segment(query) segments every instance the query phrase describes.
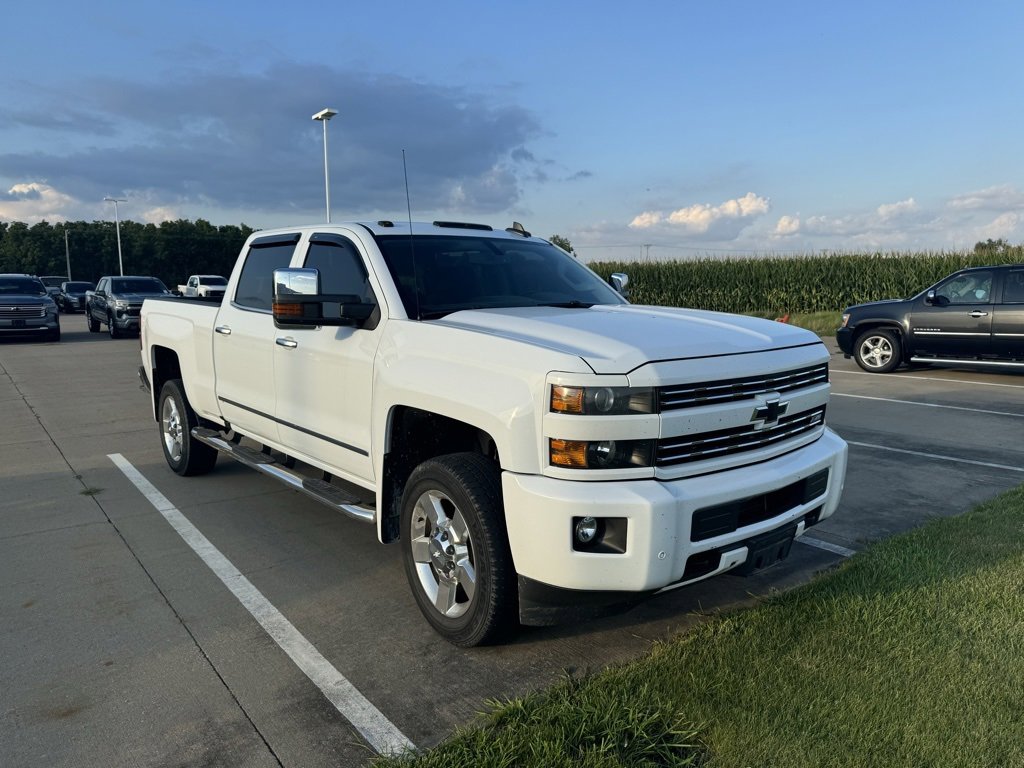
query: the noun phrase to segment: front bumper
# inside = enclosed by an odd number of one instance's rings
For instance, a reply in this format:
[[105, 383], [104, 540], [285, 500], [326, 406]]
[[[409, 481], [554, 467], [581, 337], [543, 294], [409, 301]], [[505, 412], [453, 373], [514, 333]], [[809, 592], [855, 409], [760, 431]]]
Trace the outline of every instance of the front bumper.
[[[611, 482], [582, 482], [504, 472], [502, 478], [507, 529], [513, 558], [528, 608], [537, 609], [534, 622], [521, 608], [521, 618], [528, 623], [545, 623], [543, 604], [568, 606], [573, 601], [566, 591], [607, 593], [602, 599], [577, 593], [575, 603], [626, 603], [656, 592], [681, 586], [736, 568], [749, 567], [756, 553], [790, 531], [797, 537], [810, 525], [830, 516], [837, 508], [844, 483], [848, 451], [846, 443], [828, 428], [816, 442], [769, 461], [708, 475], [671, 481], [644, 480]], [[768, 510], [781, 489], [796, 487], [826, 469], [829, 477], [823, 491], [808, 500], [802, 497], [772, 516], [719, 534], [694, 529], [694, 513], [711, 508], [726, 509], [733, 503], [759, 504], [762, 497]], [[620, 551], [580, 551], [573, 548], [573, 519], [588, 517], [625, 520]]]
[[60, 329], [59, 321], [56, 316], [48, 316], [41, 318], [31, 318], [20, 321], [5, 319], [0, 319], [0, 335], [19, 335], [26, 336], [52, 333]]
[[842, 327], [836, 330], [836, 341], [838, 346], [845, 356], [850, 357], [853, 353], [854, 335], [852, 329], [848, 327]]

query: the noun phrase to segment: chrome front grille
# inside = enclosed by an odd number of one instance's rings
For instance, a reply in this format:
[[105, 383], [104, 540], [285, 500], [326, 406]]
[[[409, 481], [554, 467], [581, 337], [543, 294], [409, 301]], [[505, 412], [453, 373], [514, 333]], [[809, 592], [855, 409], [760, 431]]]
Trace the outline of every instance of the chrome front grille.
[[737, 401], [752, 398], [760, 394], [786, 392], [828, 382], [828, 366], [826, 362], [818, 365], [767, 375], [728, 380], [684, 384], [659, 388], [658, 397], [661, 412]]
[[40, 305], [26, 306], [12, 306], [0, 304], [0, 319], [14, 320], [15, 319], [37, 319], [45, 317], [45, 307]]
[[[758, 429], [757, 422], [731, 428], [660, 439], [657, 444], [656, 467], [669, 467], [701, 460], [717, 458], [759, 449], [814, 431], [824, 424], [826, 406], [822, 405], [807, 411], [783, 416], [774, 424]], [[776, 388], [770, 391], [781, 391]]]

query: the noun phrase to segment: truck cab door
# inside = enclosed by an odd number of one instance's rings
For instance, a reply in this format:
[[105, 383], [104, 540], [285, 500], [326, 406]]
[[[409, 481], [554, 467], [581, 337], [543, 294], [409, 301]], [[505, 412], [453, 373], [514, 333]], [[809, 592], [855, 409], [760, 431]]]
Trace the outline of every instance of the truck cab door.
[[[358, 484], [373, 479], [374, 471], [371, 456], [371, 405], [373, 366], [383, 327], [379, 305], [368, 321], [359, 324], [336, 326], [298, 326], [277, 329], [274, 347], [274, 385], [281, 441], [300, 459], [311, 458], [329, 467], [332, 473]], [[320, 276], [320, 293], [353, 295], [363, 303], [377, 303], [376, 293], [360, 250], [352, 240], [337, 234], [311, 235], [302, 267], [318, 269]]]
[[993, 312], [994, 271], [990, 270], [972, 270], [956, 274], [938, 284], [925, 295], [916, 300], [910, 315], [910, 337], [913, 354], [954, 358], [973, 358], [990, 354]]
[[231, 291], [223, 300], [214, 325], [213, 352], [215, 371], [215, 390], [222, 415], [236, 428], [255, 439], [276, 444], [279, 438], [275, 409], [274, 375], [273, 371], [275, 330], [272, 313], [273, 279], [274, 269], [288, 266], [299, 238], [298, 233], [258, 238], [252, 241]]

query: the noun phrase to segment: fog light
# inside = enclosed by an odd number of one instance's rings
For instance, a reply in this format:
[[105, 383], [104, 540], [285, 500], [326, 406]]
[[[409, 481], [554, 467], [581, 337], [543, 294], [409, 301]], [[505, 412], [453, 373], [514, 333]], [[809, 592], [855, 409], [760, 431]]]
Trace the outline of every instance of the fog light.
[[589, 516], [581, 519], [576, 523], [575, 530], [575, 535], [578, 542], [582, 544], [590, 544], [595, 538], [598, 531], [598, 523], [595, 517]]

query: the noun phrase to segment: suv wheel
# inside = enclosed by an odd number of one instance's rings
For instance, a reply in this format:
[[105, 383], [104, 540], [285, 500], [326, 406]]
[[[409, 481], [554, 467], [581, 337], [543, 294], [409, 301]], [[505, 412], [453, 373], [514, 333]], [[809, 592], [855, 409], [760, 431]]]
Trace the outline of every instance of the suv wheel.
[[116, 326], [113, 316], [109, 313], [107, 316], [107, 322], [109, 334], [112, 339], [117, 339], [121, 337], [121, 334], [119, 330]]
[[100, 332], [100, 323], [95, 318], [92, 313], [90, 309], [87, 308], [86, 311], [88, 328], [90, 332]]
[[902, 348], [899, 338], [896, 333], [890, 330], [874, 329], [866, 332], [858, 337], [854, 347], [854, 357], [858, 365], [866, 371], [876, 373], [887, 373], [896, 369], [902, 363]]

